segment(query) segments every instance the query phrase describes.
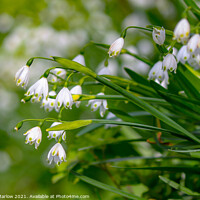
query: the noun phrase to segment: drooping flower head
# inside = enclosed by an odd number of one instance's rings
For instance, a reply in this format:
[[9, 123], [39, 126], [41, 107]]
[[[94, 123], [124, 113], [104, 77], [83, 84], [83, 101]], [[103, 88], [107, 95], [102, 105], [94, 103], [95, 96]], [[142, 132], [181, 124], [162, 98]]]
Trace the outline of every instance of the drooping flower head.
[[49, 97], [51, 96], [55, 96], [56, 94], [56, 92], [55, 91], [51, 91], [49, 92], [49, 96], [46, 100], [45, 97], [42, 101], [42, 103], [41, 107], [44, 107], [45, 111], [50, 112], [54, 109], [55, 105], [55, 99]]
[[[106, 110], [108, 109], [107, 100], [103, 99], [105, 100], [101, 99], [92, 99], [94, 100], [89, 100], [88, 105], [88, 106], [91, 105], [91, 109], [92, 111], [96, 111], [99, 107], [100, 110], [100, 114], [102, 118], [103, 117], [105, 113]], [[96, 95], [104, 95], [104, 93], [99, 93]]]
[[[64, 132], [64, 130], [59, 130], [61, 131], [48, 131], [48, 136], [46, 136], [50, 139], [55, 138], [55, 140], [58, 140], [61, 135], [62, 137], [62, 135]], [[55, 122], [49, 127], [53, 127], [60, 124], [63, 124], [59, 122]]]
[[177, 56], [177, 60], [179, 63], [179, 61], [183, 64], [185, 64], [186, 60], [187, 62], [190, 57], [190, 54], [187, 49], [187, 45], [183, 45], [185, 46], [182, 46], [178, 52]]
[[158, 43], [156, 44], [160, 45], [164, 44], [165, 38], [165, 29], [162, 27], [161, 29], [155, 28], [153, 28], [152, 36], [155, 43]]
[[155, 80], [153, 81], [158, 80], [159, 82], [163, 81], [164, 77], [164, 72], [162, 68], [162, 63], [163, 62], [159, 61], [157, 62], [156, 62], [149, 72], [148, 77], [149, 80]]
[[179, 42], [184, 43], [182, 44], [186, 44], [186, 43], [189, 37], [190, 31], [190, 25], [187, 19], [184, 18], [180, 20], [176, 26], [174, 30], [174, 39], [175, 39]]
[[108, 53], [110, 57], [115, 57], [119, 55], [123, 47], [124, 43], [124, 38], [121, 37], [119, 38], [112, 43], [109, 49]]
[[25, 133], [23, 134], [26, 135], [26, 139], [25, 142], [26, 144], [30, 144], [31, 145], [35, 143], [35, 147], [37, 150], [37, 148], [41, 142], [42, 138], [42, 134], [41, 130], [39, 126], [37, 126], [29, 130]]
[[30, 96], [33, 95], [32, 99], [38, 101], [39, 101], [43, 98], [42, 97], [46, 99], [47, 99], [48, 95], [48, 85], [47, 78], [43, 77], [42, 78], [38, 80], [35, 84], [31, 86], [25, 94], [26, 96]]
[[176, 74], [177, 65], [177, 63], [176, 59], [173, 54], [168, 54], [164, 57], [163, 62], [163, 70], [165, 71], [166, 70], [170, 70], [171, 73], [173, 70]]
[[16, 72], [15, 79], [17, 86], [23, 86], [21, 87], [26, 88], [27, 85], [29, 80], [30, 70], [30, 66], [26, 65], [25, 65]]
[[188, 42], [187, 47], [188, 52], [192, 52], [191, 53], [195, 51], [197, 49], [199, 44], [200, 36], [199, 34], [196, 34], [192, 36]]
[[62, 164], [61, 163], [66, 161], [66, 154], [64, 149], [60, 143], [56, 143], [50, 150], [48, 154], [47, 159], [50, 165], [52, 162], [53, 161], [58, 165]]
[[58, 81], [60, 79], [57, 77], [61, 77], [59, 78], [64, 79], [66, 76], [66, 72], [67, 74], [66, 70], [59, 68], [57, 68], [50, 71], [54, 74], [56, 75], [51, 75], [50, 79], [51, 83], [52, 81], [53, 83]]
[[[77, 95], [81, 95], [82, 93], [82, 89], [80, 85], [76, 85], [78, 86], [74, 86], [70, 91], [71, 94]], [[77, 109], [80, 105], [81, 101], [77, 101], [75, 102]]]
[[58, 112], [60, 108], [62, 105], [66, 108], [70, 108], [71, 110], [73, 103], [73, 99], [71, 94], [68, 88], [67, 87], [63, 87], [58, 94], [55, 101], [55, 108], [57, 112]]

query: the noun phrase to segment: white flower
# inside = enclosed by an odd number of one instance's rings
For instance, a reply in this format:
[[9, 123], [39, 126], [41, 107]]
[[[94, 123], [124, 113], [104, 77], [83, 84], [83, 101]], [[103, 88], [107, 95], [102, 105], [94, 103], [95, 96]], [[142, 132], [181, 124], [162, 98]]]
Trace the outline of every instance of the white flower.
[[[92, 111], [96, 111], [99, 107], [100, 109], [100, 113], [101, 117], [103, 117], [105, 113], [105, 112], [108, 108], [107, 104], [107, 100], [99, 99], [92, 99], [94, 100], [89, 100], [88, 105], [88, 107], [91, 103], [91, 107]], [[99, 93], [96, 95], [104, 95], [104, 93]]]
[[66, 70], [59, 68], [57, 68], [50, 71], [54, 74], [56, 75], [51, 75], [50, 79], [51, 83], [52, 81], [53, 83], [58, 81], [59, 79], [58, 77], [62, 78], [61, 79], [65, 79], [67, 71], [66, 73]]
[[18, 70], [15, 76], [15, 80], [18, 87], [20, 85], [24, 88], [26, 88], [27, 84], [28, 84], [30, 71], [30, 67], [26, 65], [27, 66], [24, 66]]
[[165, 71], [164, 71], [163, 75], [163, 79], [161, 82], [157, 79], [154, 81], [156, 82], [162, 86], [163, 87], [167, 89], [169, 82], [169, 78], [167, 70]]
[[[42, 100], [42, 106], [40, 107], [44, 107], [45, 111], [49, 112], [52, 111], [55, 105], [55, 99], [48, 97], [47, 100], [45, 99]], [[50, 91], [49, 94], [49, 96], [55, 96], [56, 94], [56, 92], [54, 91]]]
[[34, 100], [32, 101], [33, 103], [36, 99], [36, 101], [40, 101], [42, 98], [42, 97], [46, 99], [47, 99], [48, 95], [48, 85], [47, 78], [43, 77], [42, 78], [38, 80], [35, 84], [30, 87], [25, 95], [28, 96], [29, 96], [33, 95], [32, 99]]
[[163, 64], [163, 70], [165, 71], [166, 70], [170, 70], [170, 72], [174, 71], [176, 74], [177, 64], [176, 60], [173, 54], [168, 54], [164, 57]]
[[70, 110], [73, 104], [73, 99], [71, 94], [67, 87], [63, 87], [58, 94], [55, 101], [55, 108], [57, 112], [58, 112], [60, 108], [62, 105], [62, 103], [65, 108], [70, 108]]
[[186, 60], [187, 62], [190, 57], [190, 54], [187, 50], [187, 45], [183, 45], [185, 46], [182, 46], [178, 52], [177, 57], [178, 63], [179, 61], [183, 64], [185, 64]]
[[121, 37], [119, 38], [112, 43], [109, 49], [108, 53], [110, 57], [115, 57], [119, 55], [123, 47], [124, 43], [124, 38]]
[[187, 47], [188, 52], [194, 52], [198, 47], [198, 45], [200, 38], [199, 34], [196, 34], [192, 36], [188, 42]]
[[83, 55], [80, 54], [76, 56], [72, 61], [76, 62], [84, 66], [85, 66], [85, 60]]
[[165, 38], [165, 29], [162, 27], [161, 29], [155, 28], [153, 28], [152, 36], [155, 43], [158, 43], [156, 44], [160, 45], [164, 44]]
[[111, 73], [108, 67], [103, 67], [98, 73], [98, 75], [111, 75]]
[[50, 150], [48, 154], [47, 159], [50, 165], [51, 164], [53, 160], [57, 165], [61, 165], [59, 164], [66, 161], [66, 154], [64, 149], [60, 143], [56, 143]]
[[[81, 95], [82, 93], [82, 89], [80, 85], [76, 85], [78, 86], [74, 86], [70, 91], [71, 94], [77, 95]], [[80, 105], [81, 101], [76, 101], [76, 107], [78, 108]]]
[[182, 42], [183, 44], [187, 44], [186, 43], [189, 37], [190, 31], [190, 25], [187, 19], [183, 18], [185, 19], [181, 19], [176, 26], [174, 30], [174, 40], [175, 38], [178, 42]]
[[164, 72], [162, 68], [162, 63], [163, 62], [159, 61], [158, 62], [157, 61], [151, 69], [148, 75], [148, 79], [150, 80], [154, 80], [154, 81], [156, 80], [160, 82], [162, 82], [164, 79]]
[[[61, 131], [48, 131], [48, 136], [47, 136], [49, 139], [56, 138], [54, 139], [58, 140], [60, 136], [64, 133], [64, 130], [59, 130]], [[63, 124], [59, 122], [55, 122], [49, 127], [53, 127], [60, 124]]]
[[37, 148], [41, 142], [42, 138], [42, 134], [41, 130], [39, 126], [37, 126], [29, 130], [25, 133], [23, 134], [27, 136], [26, 137], [25, 143], [27, 144], [31, 144], [31, 145], [35, 143], [35, 147], [37, 150]]

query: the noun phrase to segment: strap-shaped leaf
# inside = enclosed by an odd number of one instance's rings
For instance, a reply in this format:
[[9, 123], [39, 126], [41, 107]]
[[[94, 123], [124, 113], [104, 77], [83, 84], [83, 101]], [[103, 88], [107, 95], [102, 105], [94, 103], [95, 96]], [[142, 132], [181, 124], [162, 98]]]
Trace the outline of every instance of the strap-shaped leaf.
[[[73, 69], [74, 68], [75, 70], [83, 72], [92, 77], [103, 84], [111, 88], [119, 93], [124, 96], [138, 106], [147, 111], [151, 113], [151, 114], [170, 126], [184, 134], [193, 140], [199, 143], [200, 143], [200, 139], [195, 136], [189, 132], [173, 120], [149, 104], [143, 101], [133, 94], [122, 88], [116, 84], [115, 84], [109, 80], [104, 78], [101, 76], [97, 75], [93, 72], [88, 73], [88, 71], [84, 72], [83, 67], [82, 65], [73, 61], [63, 58], [53, 57], [54, 60], [59, 63], [64, 67], [69, 69]], [[81, 70], [78, 69], [80, 68]]]
[[196, 192], [194, 192], [188, 188], [181, 185], [163, 176], [159, 176], [160, 179], [167, 184], [173, 188], [183, 192], [184, 193], [188, 195], [196, 196], [196, 195], [200, 196], [200, 193]]
[[146, 200], [142, 198], [134, 195], [127, 192], [114, 187], [114, 186], [109, 185], [93, 179], [83, 175], [79, 174], [75, 172], [70, 172], [72, 173], [80, 179], [85, 182], [101, 189], [115, 193], [127, 198], [135, 200]]

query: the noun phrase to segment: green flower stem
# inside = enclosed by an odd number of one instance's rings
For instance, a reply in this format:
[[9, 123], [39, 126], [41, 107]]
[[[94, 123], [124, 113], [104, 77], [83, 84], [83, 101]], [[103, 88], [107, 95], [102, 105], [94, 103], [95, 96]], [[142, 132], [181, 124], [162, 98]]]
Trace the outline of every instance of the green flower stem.
[[129, 26], [125, 28], [121, 34], [121, 37], [125, 38], [127, 33], [127, 30], [130, 29], [134, 28], [135, 29], [143, 30], [152, 32], [152, 29], [148, 28], [141, 27], [135, 26]]
[[[139, 55], [132, 53], [126, 49], [122, 49], [121, 52], [121, 54], [126, 54], [130, 55], [143, 62], [151, 66], [153, 66], [153, 63], [151, 62], [145, 58], [139, 56]], [[94, 45], [102, 47], [108, 49], [110, 48], [110, 45], [98, 43], [93, 43]]]
[[[43, 119], [26, 119], [22, 120], [17, 124], [20, 124], [26, 122], [34, 121], [38, 121], [38, 122], [43, 124], [45, 121], [51, 122], [54, 121], [58, 121], [58, 119], [52, 118], [47, 118]], [[21, 127], [20, 126], [20, 128], [21, 128]]]
[[[78, 100], [76, 101], [82, 101], [94, 99], [101, 99], [112, 100], [116, 100], [127, 101], [127, 98], [123, 96], [117, 95], [87, 95], [81, 94], [83, 95], [77, 95], [80, 96]], [[169, 104], [163, 99], [156, 98], [144, 97], [138, 97], [141, 99], [147, 102], [152, 103], [165, 104], [163, 105]], [[72, 96], [74, 96], [73, 94]], [[77, 96], [76, 94], [75, 96]]]
[[125, 49], [122, 49], [121, 54], [126, 54], [130, 55], [143, 62], [150, 66], [153, 66], [153, 63], [147, 59], [139, 56], [136, 54], [132, 53], [129, 51]]

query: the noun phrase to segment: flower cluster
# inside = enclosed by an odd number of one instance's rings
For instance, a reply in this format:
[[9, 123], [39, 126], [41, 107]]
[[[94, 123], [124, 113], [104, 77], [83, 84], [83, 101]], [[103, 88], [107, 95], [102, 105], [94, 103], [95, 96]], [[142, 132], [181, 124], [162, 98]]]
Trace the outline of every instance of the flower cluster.
[[[25, 98], [21, 101], [24, 102], [31, 101], [32, 103], [37, 102], [41, 102], [41, 107], [45, 109], [45, 111], [49, 112], [53, 110], [58, 111], [58, 121], [59, 121], [63, 109], [60, 108], [72, 109], [73, 104], [75, 104], [77, 108], [80, 106], [81, 101], [78, 100], [82, 94], [82, 87], [81, 85], [83, 81], [81, 81], [76, 85], [70, 85], [69, 79], [73, 74], [75, 72], [68, 71], [60, 67], [58, 68], [53, 67], [45, 71], [45, 72], [38, 81], [37, 81], [29, 88], [25, 94]], [[61, 163], [66, 161], [66, 154], [61, 142], [66, 140], [66, 134], [65, 130], [60, 130], [58, 131], [48, 131], [48, 135], [47, 138], [51, 139], [55, 139], [56, 143], [50, 150], [47, 156], [47, 160], [51, 165], [52, 161], [59, 165]], [[38, 126], [34, 127], [27, 131], [24, 135], [26, 136], [25, 143], [30, 145], [35, 144], [36, 150], [40, 144], [42, 140], [42, 134], [41, 127], [43, 123], [42, 120]], [[15, 75], [16, 84], [24, 88], [28, 85], [30, 70], [30, 66], [32, 62], [31, 58], [27, 63], [27, 65], [22, 67]], [[92, 111], [96, 111], [99, 107], [100, 111], [100, 116], [103, 117], [105, 112], [108, 108], [107, 104], [107, 100], [97, 99], [93, 99], [88, 102], [91, 104]], [[73, 61], [83, 65], [85, 65], [84, 57], [81, 55], [79, 55], [73, 59]], [[50, 128], [62, 124], [61, 122], [57, 122], [53, 122]], [[23, 125], [21, 123], [14, 129], [17, 130]], [[104, 93], [100, 93], [96, 95], [104, 95]], [[101, 74], [105, 74], [103, 71]], [[58, 91], [56, 90], [61, 89]]]
[[[187, 19], [184, 18], [179, 21], [174, 30], [174, 33], [173, 40], [183, 44], [183, 45], [178, 52], [177, 55], [173, 53], [169, 53], [172, 51], [173, 47], [168, 46], [168, 53], [163, 56], [163, 61], [158, 61], [152, 68], [149, 73], [148, 79], [154, 80], [159, 83], [164, 87], [167, 87], [168, 82], [169, 78], [167, 73], [168, 69], [171, 73], [173, 70], [175, 74], [176, 73], [177, 67], [177, 63], [180, 62], [184, 64], [187, 62], [193, 67], [196, 69], [200, 69], [200, 35], [198, 34], [194, 34], [190, 39], [190, 25]], [[154, 28], [152, 34], [154, 42], [158, 44], [159, 45], [163, 45], [165, 40], [165, 32], [163, 28], [160, 29]]]

